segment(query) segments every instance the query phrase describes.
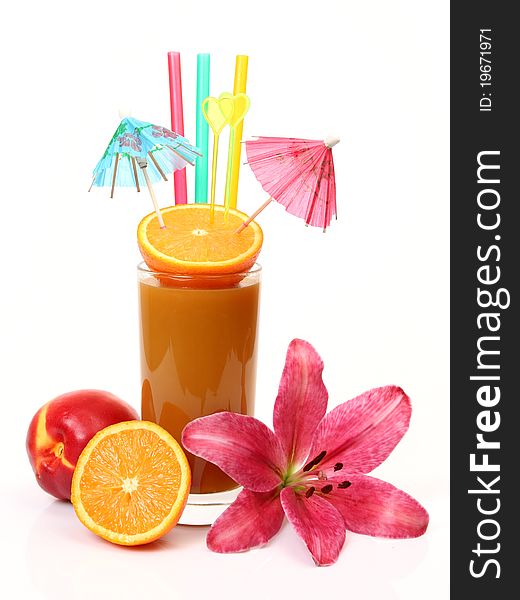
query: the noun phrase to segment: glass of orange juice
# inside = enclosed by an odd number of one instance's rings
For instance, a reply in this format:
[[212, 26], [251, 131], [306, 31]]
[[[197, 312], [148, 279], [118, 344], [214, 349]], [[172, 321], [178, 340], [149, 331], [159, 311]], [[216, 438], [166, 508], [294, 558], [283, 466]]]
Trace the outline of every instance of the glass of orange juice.
[[[261, 267], [257, 264], [246, 273], [227, 275], [178, 275], [153, 271], [143, 263], [138, 266], [142, 388], [142, 418], [159, 424], [180, 441], [183, 427], [193, 419], [221, 411], [229, 411], [253, 415], [255, 395]], [[189, 500], [180, 522], [187, 524], [211, 524], [238, 494], [238, 485], [217, 467], [200, 458], [187, 453], [192, 473], [192, 485]]]

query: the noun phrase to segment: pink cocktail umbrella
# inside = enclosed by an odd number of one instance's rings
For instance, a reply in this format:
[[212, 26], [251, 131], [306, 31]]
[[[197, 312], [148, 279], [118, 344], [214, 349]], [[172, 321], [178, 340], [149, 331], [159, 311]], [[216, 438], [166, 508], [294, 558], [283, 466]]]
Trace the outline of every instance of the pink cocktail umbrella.
[[292, 138], [270, 137], [259, 137], [254, 140], [245, 142], [247, 155], [247, 162], [264, 189], [271, 197], [237, 230], [238, 234], [273, 200], [284, 206], [289, 213], [305, 220], [306, 225], [321, 227], [325, 231], [336, 211], [336, 194], [332, 147], [339, 142], [339, 138], [331, 137], [321, 140], [311, 140]]

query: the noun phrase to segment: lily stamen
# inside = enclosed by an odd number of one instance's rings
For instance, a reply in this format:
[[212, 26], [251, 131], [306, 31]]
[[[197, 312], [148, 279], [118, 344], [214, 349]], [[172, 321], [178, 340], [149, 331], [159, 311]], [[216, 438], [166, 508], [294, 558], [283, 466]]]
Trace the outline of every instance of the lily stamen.
[[327, 484], [321, 488], [321, 492], [324, 494], [327, 494], [331, 492], [333, 488], [333, 485], [331, 484]]
[[311, 470], [312, 468], [316, 466], [322, 461], [325, 456], [327, 452], [324, 450], [321, 452], [312, 460], [303, 467], [303, 472], [307, 472]]
[[315, 487], [311, 486], [306, 492], [305, 494], [306, 498], [310, 498], [313, 494], [315, 490]]
[[340, 483], [339, 482], [338, 487], [340, 489], [345, 489], [351, 486], [352, 485], [350, 481], [344, 481]]

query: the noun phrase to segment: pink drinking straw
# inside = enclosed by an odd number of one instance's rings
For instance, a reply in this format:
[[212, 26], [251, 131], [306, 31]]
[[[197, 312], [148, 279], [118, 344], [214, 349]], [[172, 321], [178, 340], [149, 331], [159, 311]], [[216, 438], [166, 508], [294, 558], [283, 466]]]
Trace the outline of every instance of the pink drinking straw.
[[[169, 77], [170, 95], [171, 127], [172, 131], [181, 135], [184, 135], [183, 107], [180, 56], [180, 52], [168, 52], [168, 61]], [[187, 204], [187, 198], [186, 171], [185, 168], [174, 172], [174, 186], [175, 204]]]

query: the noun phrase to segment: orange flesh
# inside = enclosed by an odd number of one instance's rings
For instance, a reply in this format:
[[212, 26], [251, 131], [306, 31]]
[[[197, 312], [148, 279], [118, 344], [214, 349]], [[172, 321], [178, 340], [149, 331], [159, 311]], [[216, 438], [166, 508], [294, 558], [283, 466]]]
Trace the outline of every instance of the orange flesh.
[[[181, 478], [179, 465], [172, 450], [152, 432], [141, 430], [137, 436], [134, 431], [124, 431], [117, 435], [109, 436], [100, 441], [85, 467], [80, 485], [82, 503], [89, 516], [98, 524], [112, 531], [133, 535], [148, 531], [160, 524], [169, 513], [177, 497]], [[153, 500], [154, 512], [147, 510], [147, 506]]]
[[139, 247], [147, 265], [153, 270], [180, 273], [199, 273], [214, 274], [223, 272], [236, 273], [248, 270], [254, 263], [260, 251], [263, 239], [263, 235], [259, 226], [253, 222], [237, 235], [236, 231], [248, 217], [244, 213], [232, 209], [226, 216], [223, 207], [217, 205], [212, 218], [209, 204], [188, 204], [165, 208], [161, 212], [166, 228], [161, 228], [154, 212], [142, 220], [138, 228], [138, 239]]
[[147, 236], [150, 243], [161, 252], [182, 261], [207, 262], [219, 262], [231, 259], [244, 253], [250, 248], [254, 241], [254, 231], [250, 228], [246, 228], [240, 235], [232, 234], [244, 222], [234, 215], [229, 214], [226, 221], [223, 212], [215, 212], [213, 224], [210, 220], [210, 211], [184, 211], [177, 213], [170, 212], [163, 215], [166, 228], [161, 229], [157, 219], [152, 220], [147, 228]]
[[94, 436], [80, 456], [73, 478], [71, 499], [78, 516], [85, 526], [98, 535], [114, 543], [126, 545], [136, 545], [150, 542], [162, 536], [176, 524], [181, 514], [188, 496], [190, 483], [190, 472], [186, 457], [177, 442], [165, 431], [155, 424], [142, 421], [131, 421], [109, 426]]

